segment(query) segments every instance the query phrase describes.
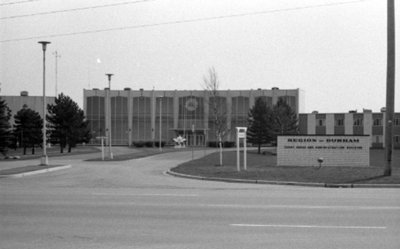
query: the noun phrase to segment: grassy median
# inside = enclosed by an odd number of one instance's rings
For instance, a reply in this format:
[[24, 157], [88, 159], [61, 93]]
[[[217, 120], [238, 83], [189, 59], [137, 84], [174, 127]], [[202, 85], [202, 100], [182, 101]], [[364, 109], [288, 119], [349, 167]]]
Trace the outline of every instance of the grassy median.
[[400, 150], [395, 150], [393, 154], [392, 169], [392, 176], [386, 177], [383, 176], [384, 166], [384, 150], [370, 150], [370, 167], [343, 167], [322, 166], [321, 168], [315, 167], [292, 167], [286, 166], [280, 167], [276, 166], [276, 156], [271, 153], [258, 154], [253, 150], [249, 150], [247, 156], [247, 171], [242, 170], [238, 173], [236, 163], [236, 151], [227, 151], [223, 153], [223, 166], [218, 166], [219, 160], [219, 153], [214, 153], [210, 154], [203, 158], [182, 164], [172, 169], [173, 172], [197, 176], [240, 179], [275, 181], [298, 182], [307, 183], [311, 182], [316, 183], [349, 184], [363, 183], [374, 184], [400, 184]]

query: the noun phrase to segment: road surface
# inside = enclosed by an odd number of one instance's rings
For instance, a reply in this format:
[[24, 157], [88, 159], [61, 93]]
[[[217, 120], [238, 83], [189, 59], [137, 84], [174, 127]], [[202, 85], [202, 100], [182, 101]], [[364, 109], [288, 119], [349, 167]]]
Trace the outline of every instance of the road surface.
[[[79, 159], [67, 158], [52, 158], [58, 164], [72, 164], [70, 169], [20, 178], [0, 179], [0, 248], [42, 248], [154, 248], [158, 249], [227, 248], [283, 248], [308, 249], [312, 248], [357, 249], [375, 248], [400, 249], [400, 189], [338, 189], [286, 186], [259, 185], [202, 181], [172, 177], [164, 174], [166, 170], [192, 157], [191, 152], [179, 152], [122, 162], [84, 162]], [[195, 156], [202, 156], [200, 150]]]

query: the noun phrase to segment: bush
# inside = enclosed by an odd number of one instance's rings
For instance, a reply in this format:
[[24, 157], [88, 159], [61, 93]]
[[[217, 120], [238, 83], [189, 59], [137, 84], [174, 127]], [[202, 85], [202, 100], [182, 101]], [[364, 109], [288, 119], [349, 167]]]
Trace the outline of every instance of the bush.
[[146, 141], [145, 144], [145, 146], [149, 148], [153, 147], [153, 143], [154, 145], [153, 141]]
[[144, 147], [145, 143], [146, 142], [140, 141], [136, 142], [133, 142], [133, 146], [138, 147], [139, 148]]
[[[155, 147], [157, 147], [158, 149], [160, 142], [158, 141], [155, 142]], [[161, 141], [161, 147], [164, 147], [166, 143], [165, 141]]]
[[237, 143], [230, 141], [226, 141], [223, 143], [223, 147], [227, 148], [231, 148], [236, 146], [234, 145]]
[[[229, 141], [223, 141], [222, 143], [222, 147], [225, 148], [231, 148], [235, 146], [235, 142]], [[219, 147], [219, 142], [215, 141], [209, 141], [208, 143], [208, 147], [212, 147], [215, 148]]]

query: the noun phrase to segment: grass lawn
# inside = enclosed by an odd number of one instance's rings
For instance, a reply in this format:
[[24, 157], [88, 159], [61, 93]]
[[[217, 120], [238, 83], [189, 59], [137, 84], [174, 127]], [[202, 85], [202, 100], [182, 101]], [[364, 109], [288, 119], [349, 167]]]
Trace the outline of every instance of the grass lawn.
[[[162, 152], [157, 148], [139, 148], [130, 153], [117, 155], [114, 155], [112, 160], [108, 157], [107, 149], [106, 148], [105, 154], [104, 161], [122, 161], [128, 160], [141, 158], [150, 156], [162, 153], [164, 153], [173, 151], [173, 149], [169, 148], [163, 148]], [[85, 160], [88, 161], [102, 161], [102, 160], [101, 156], [96, 158]]]
[[392, 172], [392, 176], [388, 177], [383, 177], [384, 166], [384, 150], [374, 150], [370, 150], [370, 167], [323, 167], [319, 168], [313, 167], [292, 167], [286, 166], [280, 167], [276, 166], [276, 156], [270, 153], [258, 154], [254, 151], [248, 151], [247, 158], [247, 171], [242, 170], [237, 173], [236, 162], [236, 151], [227, 151], [223, 153], [223, 166], [216, 165], [219, 161], [219, 153], [213, 153], [203, 158], [185, 163], [172, 169], [173, 172], [204, 177], [212, 177], [242, 179], [277, 181], [300, 182], [330, 183], [334, 184], [353, 183], [394, 184], [400, 184], [400, 150], [393, 150]]
[[[82, 154], [94, 153], [99, 152], [99, 151], [100, 150], [93, 146], [80, 146], [80, 145], [72, 149], [70, 154], [67, 149], [64, 149], [64, 153], [60, 153], [60, 149], [59, 146], [54, 146], [46, 150], [48, 157], [63, 156]], [[40, 147], [36, 148], [35, 149], [35, 154], [32, 154], [31, 148], [27, 148], [26, 153], [26, 155], [23, 155], [23, 149], [18, 147], [15, 151], [14, 149], [9, 149], [8, 154], [8, 155], [15, 156], [20, 156], [19, 160], [27, 160], [40, 158], [42, 155], [42, 150]], [[3, 155], [0, 154], [0, 160], [15, 160], [13, 159], [3, 159]]]

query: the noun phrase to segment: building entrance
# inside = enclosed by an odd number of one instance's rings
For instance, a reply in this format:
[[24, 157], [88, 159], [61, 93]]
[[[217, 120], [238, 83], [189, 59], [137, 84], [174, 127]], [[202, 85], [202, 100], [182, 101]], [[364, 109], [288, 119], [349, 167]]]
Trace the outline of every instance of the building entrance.
[[186, 138], [186, 146], [191, 147], [189, 146], [202, 147], [206, 145], [206, 139], [204, 134], [204, 130], [194, 131], [194, 132], [186, 130], [176, 130], [176, 136], [180, 135], [185, 138]]
[[203, 146], [205, 145], [205, 141], [204, 134], [199, 134], [193, 133], [195, 134], [187, 134], [187, 146], [199, 146], [197, 147]]

